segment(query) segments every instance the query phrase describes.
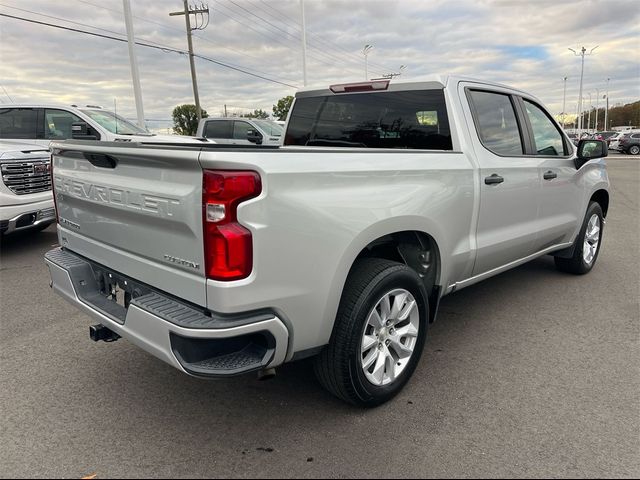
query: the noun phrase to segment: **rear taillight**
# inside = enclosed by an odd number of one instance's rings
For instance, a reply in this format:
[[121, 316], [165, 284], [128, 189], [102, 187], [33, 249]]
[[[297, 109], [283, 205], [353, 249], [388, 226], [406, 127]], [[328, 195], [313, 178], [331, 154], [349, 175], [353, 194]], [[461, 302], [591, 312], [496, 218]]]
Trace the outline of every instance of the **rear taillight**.
[[57, 204], [55, 188], [54, 175], [54, 167], [53, 156], [51, 153], [50, 158], [50, 169], [51, 182], [52, 194], [54, 203], [54, 207], [56, 218], [56, 223], [59, 223], [59, 218]]
[[203, 175], [203, 218], [205, 261], [206, 276], [211, 279], [226, 281], [242, 279], [250, 275], [252, 270], [253, 258], [252, 236], [250, 231], [237, 222], [237, 207], [241, 202], [257, 196], [261, 193], [261, 180], [258, 173], [251, 171], [230, 171], [204, 170]]

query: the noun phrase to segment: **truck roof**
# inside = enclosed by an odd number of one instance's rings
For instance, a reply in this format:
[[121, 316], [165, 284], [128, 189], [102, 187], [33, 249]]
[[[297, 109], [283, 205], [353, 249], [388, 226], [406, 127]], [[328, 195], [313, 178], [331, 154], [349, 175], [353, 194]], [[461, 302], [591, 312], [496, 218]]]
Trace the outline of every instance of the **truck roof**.
[[[507, 89], [525, 95], [530, 96], [532, 95], [519, 89], [508, 85], [473, 77], [457, 75], [438, 74], [433, 75], [419, 76], [406, 81], [394, 80], [390, 80], [390, 90], [402, 90], [406, 88], [428, 89], [439, 88], [443, 88], [454, 85], [460, 82], [470, 82]], [[304, 97], [313, 94], [327, 93], [328, 87], [316, 85], [315, 86], [307, 87], [298, 90], [297, 94], [302, 93]], [[368, 81], [356, 80], [352, 82], [335, 82], [340, 85], [351, 83], [367, 83], [373, 81], [383, 81], [389, 79], [373, 79]]]

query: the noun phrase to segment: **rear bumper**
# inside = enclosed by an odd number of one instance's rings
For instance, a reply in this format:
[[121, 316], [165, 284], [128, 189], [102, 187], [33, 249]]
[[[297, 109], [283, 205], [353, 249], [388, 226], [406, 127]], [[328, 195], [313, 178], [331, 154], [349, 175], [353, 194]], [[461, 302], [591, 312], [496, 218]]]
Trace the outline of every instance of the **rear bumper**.
[[128, 279], [67, 250], [57, 248], [47, 253], [45, 257], [51, 276], [51, 285], [54, 291], [98, 322], [151, 354], [182, 371], [195, 376], [208, 377], [230, 376], [278, 366], [284, 362], [288, 348], [289, 334], [283, 322], [272, 312], [251, 312], [244, 315], [222, 316], [182, 302], [168, 295], [140, 284], [140, 295], [133, 298], [126, 309], [105, 297], [103, 278], [112, 278], [130, 286], [135, 280]]

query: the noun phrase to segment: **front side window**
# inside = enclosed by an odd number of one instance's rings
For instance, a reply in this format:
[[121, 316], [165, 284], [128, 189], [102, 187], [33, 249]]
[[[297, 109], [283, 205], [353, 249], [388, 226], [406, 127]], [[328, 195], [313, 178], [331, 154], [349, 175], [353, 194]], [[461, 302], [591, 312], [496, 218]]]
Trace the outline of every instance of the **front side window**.
[[536, 151], [538, 155], [551, 156], [562, 156], [566, 153], [561, 133], [556, 127], [544, 111], [538, 106], [524, 99], [525, 109], [531, 125], [534, 137]]
[[452, 142], [443, 90], [438, 89], [412, 91], [341, 94], [297, 98], [291, 113], [285, 140], [286, 145], [409, 149], [452, 150]]
[[140, 127], [118, 115], [112, 112], [104, 110], [90, 110], [86, 109], [81, 111], [110, 132], [115, 134], [130, 135], [151, 135], [148, 131]]
[[36, 109], [18, 108], [2, 108], [0, 111], [0, 138], [9, 139], [36, 139], [36, 135], [37, 113]]
[[485, 147], [496, 154], [504, 156], [519, 156], [524, 154], [521, 136], [514, 108], [509, 95], [492, 92], [479, 91], [471, 90], [470, 95], [475, 112], [475, 122], [480, 139]]
[[208, 138], [221, 139], [228, 139], [232, 138], [232, 121], [220, 120], [214, 120], [206, 122], [204, 137]]
[[270, 136], [281, 136], [284, 130], [282, 126], [279, 125], [273, 121], [269, 120], [254, 120], [254, 122], [260, 126], [265, 133]]
[[64, 110], [50, 109], [45, 109], [45, 120], [44, 131], [45, 139], [72, 139], [72, 124], [76, 122], [83, 122], [80, 118], [73, 114]]

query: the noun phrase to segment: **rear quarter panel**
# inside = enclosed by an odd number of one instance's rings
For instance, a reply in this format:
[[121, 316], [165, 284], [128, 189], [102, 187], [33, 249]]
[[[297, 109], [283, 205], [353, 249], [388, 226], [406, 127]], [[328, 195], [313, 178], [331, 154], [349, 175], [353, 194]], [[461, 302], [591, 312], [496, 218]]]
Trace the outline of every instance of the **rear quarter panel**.
[[231, 161], [225, 161], [225, 152], [203, 151], [200, 158], [203, 168], [222, 169], [253, 169], [259, 172], [263, 181], [263, 191], [260, 196], [241, 205], [238, 211], [238, 220], [252, 231], [254, 244], [254, 270], [249, 278], [236, 282], [207, 281], [207, 300], [209, 309], [228, 313], [257, 308], [273, 307], [288, 323], [292, 334], [289, 357], [295, 352], [326, 344], [330, 336], [345, 280], [355, 258], [368, 243], [392, 232], [416, 230], [430, 234], [438, 244], [443, 261], [440, 283], [468, 274], [472, 265], [472, 217], [474, 213], [474, 171], [469, 159], [464, 154], [410, 151], [332, 151], [286, 147], [273, 152], [249, 153], [235, 152]]

